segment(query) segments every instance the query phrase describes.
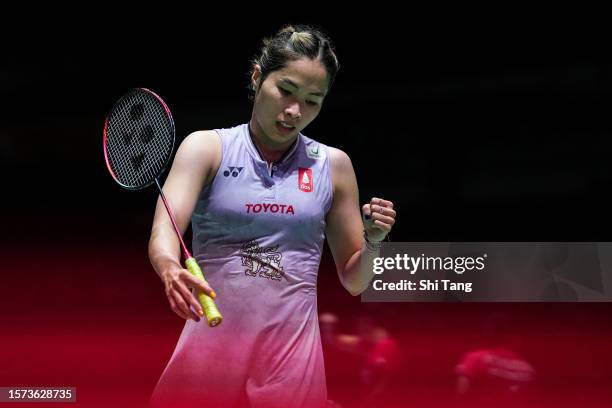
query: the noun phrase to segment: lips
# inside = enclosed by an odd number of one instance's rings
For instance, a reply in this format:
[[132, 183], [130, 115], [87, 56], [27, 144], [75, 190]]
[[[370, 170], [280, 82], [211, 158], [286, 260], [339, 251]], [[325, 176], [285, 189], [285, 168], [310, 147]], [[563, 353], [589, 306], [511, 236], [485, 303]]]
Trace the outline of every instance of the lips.
[[[294, 126], [288, 127], [284, 126], [280, 121], [278, 121], [274, 124], [276, 124], [276, 127], [279, 133], [283, 135], [286, 135], [294, 131], [295, 129], [295, 127]], [[285, 122], [281, 122], [283, 123], [287, 124]]]
[[295, 128], [295, 124], [292, 123], [288, 121], [278, 121], [276, 122], [287, 128]]

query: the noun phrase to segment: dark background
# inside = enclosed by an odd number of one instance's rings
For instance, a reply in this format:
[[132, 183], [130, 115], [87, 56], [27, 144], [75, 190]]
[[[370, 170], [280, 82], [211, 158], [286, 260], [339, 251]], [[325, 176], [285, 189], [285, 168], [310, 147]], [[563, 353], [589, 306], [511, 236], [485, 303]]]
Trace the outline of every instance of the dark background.
[[[246, 92], [250, 59], [257, 54], [261, 40], [289, 22], [317, 24], [333, 38], [342, 68], [318, 118], [303, 133], [349, 153], [359, 181], [362, 202], [375, 195], [394, 201], [398, 214], [393, 241], [611, 241], [608, 219], [611, 191], [609, 102], [612, 95], [612, 32], [596, 21], [502, 19], [505, 11], [483, 11], [441, 18], [436, 13], [397, 9], [383, 5], [337, 11], [308, 4], [279, 6], [273, 10], [256, 3], [213, 13], [206, 4], [193, 7], [88, 3], [84, 5], [10, 6], [0, 15], [0, 119], [0, 169], [2, 173], [2, 292], [0, 318], [3, 322], [0, 385], [77, 385], [82, 406], [136, 406], [146, 401], [174, 347], [183, 323], [168, 308], [160, 281], [148, 264], [146, 248], [156, 195], [153, 189], [138, 193], [122, 191], [107, 174], [102, 155], [102, 128], [105, 115], [116, 99], [131, 87], [145, 86], [160, 94], [172, 109], [179, 141], [194, 130], [228, 127], [249, 121], [251, 105]], [[452, 398], [453, 368], [463, 351], [488, 344], [481, 330], [490, 323], [490, 310], [512, 317], [512, 328], [528, 337], [526, 355], [541, 374], [542, 399], [551, 404], [605, 404], [612, 368], [610, 306], [606, 304], [384, 304], [376, 310], [410, 356], [398, 378], [417, 400], [432, 406]], [[339, 314], [348, 332], [353, 315], [369, 310], [341, 288], [326, 250], [319, 278], [319, 308]], [[330, 394], [339, 393], [341, 382], [329, 375]]]

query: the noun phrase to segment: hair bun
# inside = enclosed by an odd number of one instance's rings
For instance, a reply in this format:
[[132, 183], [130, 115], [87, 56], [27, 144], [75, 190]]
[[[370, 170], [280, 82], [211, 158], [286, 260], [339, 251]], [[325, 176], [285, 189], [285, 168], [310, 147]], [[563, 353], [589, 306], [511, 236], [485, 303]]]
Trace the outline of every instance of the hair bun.
[[281, 29], [278, 33], [278, 35], [287, 33], [291, 34], [296, 33], [296, 29], [291, 25], [288, 25]]
[[339, 69], [338, 60], [328, 37], [320, 30], [312, 26], [299, 24], [294, 25], [288, 24], [283, 27], [272, 37], [263, 39], [263, 44], [259, 56], [254, 57], [251, 62], [250, 81], [248, 87], [254, 94], [257, 86], [253, 83], [253, 76], [257, 66], [260, 73], [257, 83], [262, 83], [270, 73], [286, 67], [289, 62], [304, 58], [321, 61], [327, 72], [329, 81], [326, 87], [330, 88]]

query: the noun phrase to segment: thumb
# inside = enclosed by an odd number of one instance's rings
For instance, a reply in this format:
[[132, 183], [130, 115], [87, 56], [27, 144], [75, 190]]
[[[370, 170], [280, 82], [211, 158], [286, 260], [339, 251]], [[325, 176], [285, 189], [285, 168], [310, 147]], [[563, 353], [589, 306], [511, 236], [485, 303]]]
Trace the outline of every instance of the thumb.
[[364, 219], [369, 220], [371, 219], [371, 209], [370, 204], [364, 204], [362, 207], [362, 212]]

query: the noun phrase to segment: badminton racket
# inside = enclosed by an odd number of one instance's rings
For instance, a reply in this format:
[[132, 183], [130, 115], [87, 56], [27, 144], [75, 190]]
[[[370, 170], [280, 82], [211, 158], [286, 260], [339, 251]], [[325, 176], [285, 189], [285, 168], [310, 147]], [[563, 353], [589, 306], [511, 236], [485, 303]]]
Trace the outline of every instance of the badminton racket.
[[[115, 103], [105, 121], [103, 135], [104, 155], [107, 167], [112, 177], [122, 188], [130, 190], [141, 190], [155, 183], [178, 238], [185, 260], [185, 265], [192, 275], [205, 281], [204, 276], [198, 264], [185, 245], [169, 203], [160, 185], [159, 180], [169, 163], [175, 145], [175, 129], [171, 112], [163, 100], [155, 93], [145, 88], [134, 88], [124, 95]], [[196, 288], [198, 298], [210, 327], [215, 327], [221, 323], [222, 318], [212, 298]]]

